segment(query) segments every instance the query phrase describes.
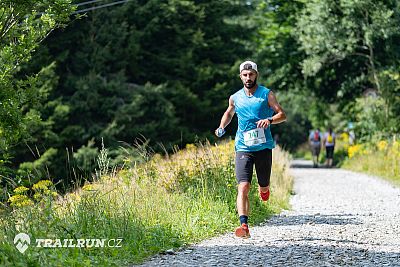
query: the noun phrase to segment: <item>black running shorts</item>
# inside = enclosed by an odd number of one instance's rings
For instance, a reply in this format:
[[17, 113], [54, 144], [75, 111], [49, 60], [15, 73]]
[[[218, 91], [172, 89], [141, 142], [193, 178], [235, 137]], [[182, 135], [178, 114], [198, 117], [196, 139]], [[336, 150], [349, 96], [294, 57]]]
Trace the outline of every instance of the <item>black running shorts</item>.
[[326, 146], [326, 158], [329, 159], [333, 159], [334, 151], [334, 146]]
[[243, 182], [251, 182], [253, 173], [253, 165], [255, 165], [258, 183], [261, 187], [269, 186], [270, 182], [271, 169], [272, 163], [272, 149], [265, 149], [260, 151], [250, 152], [245, 152], [237, 151], [235, 159], [235, 166], [236, 178], [238, 183]]

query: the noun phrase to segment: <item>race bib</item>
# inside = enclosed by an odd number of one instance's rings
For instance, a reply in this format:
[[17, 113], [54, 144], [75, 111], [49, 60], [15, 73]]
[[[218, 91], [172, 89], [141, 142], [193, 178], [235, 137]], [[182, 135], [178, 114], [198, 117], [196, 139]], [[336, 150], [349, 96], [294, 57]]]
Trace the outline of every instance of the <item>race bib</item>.
[[252, 146], [264, 143], [266, 143], [264, 128], [258, 128], [245, 132], [244, 133], [244, 142], [246, 146]]

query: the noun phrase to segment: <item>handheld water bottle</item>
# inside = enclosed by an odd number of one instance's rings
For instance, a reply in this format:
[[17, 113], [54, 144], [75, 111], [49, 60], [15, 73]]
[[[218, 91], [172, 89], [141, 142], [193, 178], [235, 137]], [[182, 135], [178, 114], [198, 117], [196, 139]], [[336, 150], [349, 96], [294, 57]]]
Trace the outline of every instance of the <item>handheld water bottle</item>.
[[217, 131], [217, 135], [218, 137], [222, 137], [225, 133], [225, 130], [222, 128], [218, 128]]

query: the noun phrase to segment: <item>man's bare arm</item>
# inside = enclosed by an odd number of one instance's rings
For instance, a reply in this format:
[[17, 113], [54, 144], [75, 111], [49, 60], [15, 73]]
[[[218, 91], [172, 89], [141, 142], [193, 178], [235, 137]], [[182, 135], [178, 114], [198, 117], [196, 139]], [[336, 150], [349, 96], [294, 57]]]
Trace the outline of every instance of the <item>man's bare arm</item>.
[[285, 112], [278, 102], [274, 93], [272, 91], [269, 93], [268, 100], [269, 106], [274, 110], [276, 114], [272, 117], [273, 121], [272, 124], [277, 124], [286, 121], [287, 117]]
[[[219, 127], [220, 128], [224, 129], [231, 121], [235, 113], [235, 109], [234, 102], [231, 96], [229, 99], [229, 104], [227, 109], [224, 113], [221, 120]], [[216, 128], [215, 133], [218, 136], [217, 132], [218, 128], [217, 130]]]
[[257, 121], [257, 127], [260, 128], [265, 128], [269, 126], [270, 124], [277, 124], [286, 121], [286, 115], [283, 109], [278, 102], [275, 95], [271, 90], [268, 96], [268, 103], [270, 107], [274, 110], [276, 114], [272, 117], [272, 123], [267, 119]]

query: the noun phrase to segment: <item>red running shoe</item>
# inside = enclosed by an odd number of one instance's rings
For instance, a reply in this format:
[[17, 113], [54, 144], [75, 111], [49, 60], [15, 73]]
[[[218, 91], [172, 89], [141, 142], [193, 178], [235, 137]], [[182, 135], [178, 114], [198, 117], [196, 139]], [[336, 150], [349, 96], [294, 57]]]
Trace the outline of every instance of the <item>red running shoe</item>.
[[247, 224], [243, 223], [240, 227], [236, 228], [235, 233], [236, 236], [238, 237], [245, 238], [249, 238], [250, 236], [249, 229]]
[[268, 201], [268, 200], [270, 196], [270, 191], [268, 187], [268, 191], [264, 192], [263, 192], [259, 189], [260, 196], [263, 201]]

